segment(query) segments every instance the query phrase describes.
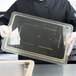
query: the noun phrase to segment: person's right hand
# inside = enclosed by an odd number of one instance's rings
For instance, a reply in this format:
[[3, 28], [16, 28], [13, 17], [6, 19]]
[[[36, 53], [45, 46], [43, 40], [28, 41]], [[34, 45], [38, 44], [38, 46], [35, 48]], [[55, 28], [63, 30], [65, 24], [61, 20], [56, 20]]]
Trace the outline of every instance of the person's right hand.
[[5, 25], [1, 25], [0, 28], [0, 34], [2, 38], [6, 37], [6, 35], [7, 35], [9, 31], [9, 27]]

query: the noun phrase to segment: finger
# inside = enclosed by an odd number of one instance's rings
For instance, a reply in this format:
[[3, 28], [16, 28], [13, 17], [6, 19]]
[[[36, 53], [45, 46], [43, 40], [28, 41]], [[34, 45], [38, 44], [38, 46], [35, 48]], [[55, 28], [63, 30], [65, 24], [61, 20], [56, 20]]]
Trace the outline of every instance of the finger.
[[66, 44], [69, 44], [69, 41], [71, 37], [71, 34], [68, 33], [66, 37]]
[[67, 51], [67, 56], [69, 56], [72, 50], [76, 40], [74, 40], [70, 45], [68, 52]]
[[76, 32], [72, 32], [71, 35], [70, 39], [69, 39], [68, 43], [71, 44], [73, 41], [74, 40], [76, 39]]
[[68, 44], [71, 44], [76, 38], [75, 37], [71, 37], [68, 41]]
[[8, 29], [5, 30], [4, 28], [2, 31], [1, 29], [1, 37], [3, 37], [3, 38], [7, 36], [8, 32]]
[[1, 37], [5, 38], [4, 37], [6, 36], [6, 32], [5, 31], [1, 31]]

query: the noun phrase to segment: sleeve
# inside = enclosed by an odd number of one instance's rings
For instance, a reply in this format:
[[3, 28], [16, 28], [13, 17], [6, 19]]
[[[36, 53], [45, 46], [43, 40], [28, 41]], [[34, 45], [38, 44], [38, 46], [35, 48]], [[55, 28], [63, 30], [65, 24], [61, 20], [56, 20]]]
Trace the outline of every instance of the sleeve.
[[4, 25], [2, 24], [7, 25], [8, 25], [8, 24], [11, 14], [13, 11], [17, 11], [17, 6], [16, 8], [17, 4], [17, 1], [5, 12], [4, 16], [0, 17], [0, 25]]
[[74, 29], [73, 31], [76, 31], [76, 12], [74, 8], [73, 8], [69, 2], [68, 0], [67, 2], [67, 7], [66, 16], [66, 20], [65, 18], [66, 23], [69, 23], [73, 25]]

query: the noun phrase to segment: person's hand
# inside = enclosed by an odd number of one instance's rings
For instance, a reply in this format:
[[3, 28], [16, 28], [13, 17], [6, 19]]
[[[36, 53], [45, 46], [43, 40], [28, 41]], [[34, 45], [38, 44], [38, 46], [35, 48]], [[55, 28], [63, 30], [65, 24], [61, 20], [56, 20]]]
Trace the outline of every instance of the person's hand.
[[0, 28], [0, 34], [2, 38], [6, 37], [9, 31], [9, 27], [5, 25], [1, 25]]
[[69, 56], [72, 50], [76, 40], [76, 32], [72, 32], [71, 35], [70, 40], [69, 38], [68, 43], [70, 46], [67, 53], [67, 56]]

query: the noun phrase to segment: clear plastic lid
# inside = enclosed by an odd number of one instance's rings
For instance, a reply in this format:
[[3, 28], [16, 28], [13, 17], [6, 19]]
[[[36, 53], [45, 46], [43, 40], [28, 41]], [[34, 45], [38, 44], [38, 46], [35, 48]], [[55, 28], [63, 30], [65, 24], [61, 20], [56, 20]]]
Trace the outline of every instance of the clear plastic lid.
[[21, 55], [37, 59], [49, 62], [58, 63], [66, 63], [67, 61], [67, 56], [66, 54], [68, 50], [69, 45], [68, 44], [68, 40], [70, 35], [73, 30], [73, 29], [72, 25], [63, 23], [61, 22], [55, 21], [48, 19], [46, 19], [30, 15], [17, 12], [14, 12], [11, 17], [9, 24], [9, 25], [12, 30], [13, 31], [9, 34], [7, 36], [4, 40], [2, 45], [2, 49], [5, 51], [7, 51], [13, 53], [17, 53]]

